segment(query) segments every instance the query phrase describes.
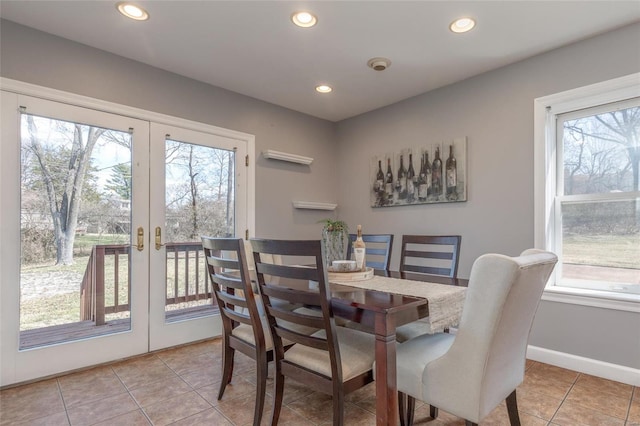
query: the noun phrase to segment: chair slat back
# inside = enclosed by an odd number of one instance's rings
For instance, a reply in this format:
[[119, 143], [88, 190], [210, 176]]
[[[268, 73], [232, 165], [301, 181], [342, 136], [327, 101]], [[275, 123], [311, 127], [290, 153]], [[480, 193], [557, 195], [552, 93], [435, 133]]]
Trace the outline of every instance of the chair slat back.
[[[282, 339], [328, 352], [331, 363], [333, 378], [342, 381], [342, 375], [339, 350], [335, 322], [330, 304], [330, 294], [324, 261], [323, 247], [320, 240], [280, 240], [252, 239], [258, 283], [273, 337], [276, 360], [284, 358]], [[262, 262], [261, 258], [264, 254], [277, 255], [284, 260], [286, 256], [294, 256], [297, 261], [306, 266], [277, 265]], [[300, 326], [316, 328], [325, 331], [312, 336], [299, 332]], [[271, 284], [265, 280], [265, 275], [279, 278], [279, 285]], [[301, 309], [290, 310], [291, 304], [298, 305]]]
[[[391, 254], [393, 239], [393, 234], [363, 234], [362, 238], [365, 243], [365, 260], [366, 266], [375, 269], [388, 271], [390, 266]], [[353, 256], [353, 242], [357, 239], [357, 234], [349, 234], [347, 252], [347, 256], [350, 260]]]
[[219, 307], [225, 333], [230, 333], [239, 323], [249, 325], [253, 328], [255, 341], [264, 343], [264, 332], [261, 325], [259, 312], [251, 285], [243, 239], [215, 238], [202, 236], [202, 242], [209, 275], [211, 279], [215, 298]]
[[402, 242], [399, 272], [413, 272], [457, 278], [457, 274], [461, 241], [461, 235], [447, 236], [411, 235], [403, 235]]

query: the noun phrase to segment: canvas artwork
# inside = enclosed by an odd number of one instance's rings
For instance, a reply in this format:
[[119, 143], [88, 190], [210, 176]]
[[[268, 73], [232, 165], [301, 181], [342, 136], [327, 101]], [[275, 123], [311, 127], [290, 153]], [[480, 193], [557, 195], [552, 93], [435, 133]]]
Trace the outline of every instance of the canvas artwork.
[[464, 137], [443, 142], [423, 145], [378, 155], [372, 157], [370, 167], [370, 190], [372, 207], [386, 207], [406, 205], [457, 202], [467, 201], [466, 155], [467, 141]]

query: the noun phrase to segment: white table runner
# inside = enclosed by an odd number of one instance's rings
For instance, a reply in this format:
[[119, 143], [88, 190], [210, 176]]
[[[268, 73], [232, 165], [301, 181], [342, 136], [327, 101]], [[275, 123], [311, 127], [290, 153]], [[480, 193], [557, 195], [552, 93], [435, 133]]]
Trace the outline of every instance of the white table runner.
[[374, 276], [371, 280], [355, 281], [332, 279], [330, 283], [370, 290], [428, 299], [429, 316], [420, 320], [428, 326], [431, 333], [442, 331], [444, 328], [457, 326], [461, 317], [467, 288], [450, 285], [378, 276]]

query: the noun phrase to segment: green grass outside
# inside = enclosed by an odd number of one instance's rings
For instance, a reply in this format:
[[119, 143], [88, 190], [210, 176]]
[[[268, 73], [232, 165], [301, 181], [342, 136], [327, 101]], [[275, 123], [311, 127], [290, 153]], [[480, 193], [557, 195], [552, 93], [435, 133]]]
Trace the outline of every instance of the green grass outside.
[[563, 257], [564, 263], [582, 264], [598, 266], [623, 268], [640, 269], [640, 235], [634, 234], [632, 235], [615, 236], [609, 235], [570, 235], [564, 237], [563, 246]]
[[[73, 290], [34, 299], [21, 301], [20, 317], [21, 330], [30, 329], [54, 325], [65, 324], [80, 321], [80, 286], [90, 256], [75, 256], [73, 265], [62, 265], [58, 266], [50, 264], [22, 266], [22, 274], [41, 274], [45, 276], [55, 276], [55, 274], [64, 274], [73, 285]], [[105, 305], [114, 305], [114, 285], [115, 269], [113, 256], [106, 256], [105, 261]], [[119, 303], [126, 304], [128, 300], [128, 286], [127, 282], [128, 266], [128, 257], [121, 254], [119, 264], [119, 278], [118, 295]], [[115, 316], [122, 317], [123, 313], [108, 315], [107, 319]]]
[[20, 316], [21, 330], [26, 330], [62, 324], [66, 324], [80, 321], [80, 314], [79, 310], [80, 302], [80, 296], [79, 292], [74, 292], [49, 296], [45, 298], [28, 300], [21, 302]]
[[89, 255], [94, 245], [107, 245], [130, 244], [130, 236], [126, 234], [85, 234], [83, 235], [76, 235], [74, 243], [74, 255]]
[[70, 265], [55, 265], [53, 261], [45, 263], [39, 264], [22, 265], [21, 270], [22, 273], [41, 273], [43, 274], [55, 272], [69, 272], [81, 274], [84, 274], [89, 256], [74, 256], [74, 264]]

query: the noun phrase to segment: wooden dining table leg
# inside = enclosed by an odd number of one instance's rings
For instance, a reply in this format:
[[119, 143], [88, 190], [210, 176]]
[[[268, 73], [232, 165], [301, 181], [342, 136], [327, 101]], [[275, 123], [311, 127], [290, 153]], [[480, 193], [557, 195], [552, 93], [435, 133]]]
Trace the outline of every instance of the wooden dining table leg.
[[398, 406], [396, 361], [396, 338], [395, 321], [386, 312], [378, 312], [375, 316], [375, 337], [376, 381], [376, 417], [378, 426], [397, 426], [399, 417]]

